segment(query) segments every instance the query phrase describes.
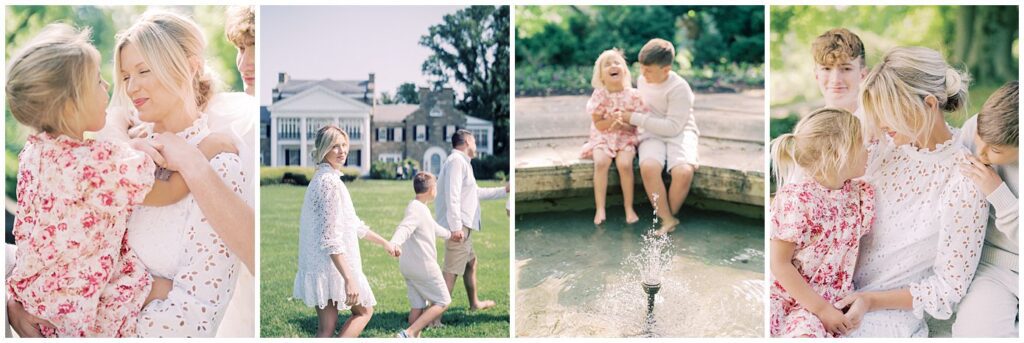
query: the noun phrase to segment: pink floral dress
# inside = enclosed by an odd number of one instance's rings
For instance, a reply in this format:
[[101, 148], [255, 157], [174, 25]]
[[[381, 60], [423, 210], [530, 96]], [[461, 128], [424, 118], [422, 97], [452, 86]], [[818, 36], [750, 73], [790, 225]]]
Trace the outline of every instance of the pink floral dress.
[[[646, 112], [647, 108], [638, 90], [633, 88], [629, 88], [618, 92], [609, 92], [604, 89], [595, 89], [587, 104], [586, 110], [588, 117], [593, 118], [594, 115], [601, 115], [603, 119], [610, 119], [615, 111], [630, 112]], [[635, 152], [638, 141], [636, 126], [627, 130], [617, 129], [611, 129], [601, 132], [591, 121], [590, 136], [588, 140], [584, 145], [581, 154], [581, 158], [592, 158], [594, 149], [599, 149], [614, 158], [619, 151], [628, 151]]]
[[[809, 178], [799, 183], [785, 185], [778, 191], [772, 204], [772, 238], [795, 243], [796, 247], [792, 262], [807, 284], [828, 302], [833, 304], [854, 291], [852, 278], [858, 254], [860, 238], [870, 231], [874, 216], [874, 189], [866, 182], [859, 180], [849, 180], [838, 190], [827, 189]], [[770, 298], [770, 328], [772, 337], [833, 337], [824, 330], [822, 322], [811, 312], [796, 302], [773, 277]]]
[[151, 277], [127, 243], [127, 220], [135, 204], [141, 203], [153, 184], [155, 165], [149, 157], [122, 144], [98, 141], [78, 141], [65, 136], [51, 137], [44, 132], [29, 137], [19, 157], [19, 171], [17, 187], [18, 206], [13, 231], [17, 242], [16, 265], [7, 281], [7, 290], [11, 298], [20, 302], [28, 313], [53, 323], [57, 330], [46, 330], [42, 333], [49, 337], [115, 337], [134, 336], [138, 316], [151, 285]]

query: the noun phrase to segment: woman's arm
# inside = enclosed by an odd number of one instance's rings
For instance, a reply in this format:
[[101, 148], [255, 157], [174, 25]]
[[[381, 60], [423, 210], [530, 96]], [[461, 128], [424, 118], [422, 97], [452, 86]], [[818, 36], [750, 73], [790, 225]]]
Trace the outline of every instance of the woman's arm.
[[775, 279], [800, 305], [808, 310], [820, 319], [824, 325], [826, 330], [835, 334], [845, 334], [852, 326], [851, 322], [832, 304], [827, 301], [813, 290], [796, 269], [792, 262], [796, 244], [778, 239], [771, 239], [771, 247], [770, 268]]
[[[215, 335], [233, 294], [240, 268], [233, 254], [211, 225], [203, 209], [190, 211], [185, 220], [186, 231], [183, 236], [186, 240], [182, 246], [182, 258], [173, 279], [173, 286], [165, 300], [154, 300], [143, 309], [139, 318], [138, 333], [144, 337], [211, 337]], [[221, 183], [232, 184], [241, 184], [244, 176], [237, 156], [224, 154], [215, 158], [213, 162], [219, 165], [218, 170], [224, 173]], [[232, 197], [241, 197], [242, 189], [235, 187], [231, 193]]]
[[[158, 207], [170, 205], [178, 202], [188, 195], [189, 191], [188, 187], [183, 177], [180, 173], [174, 172], [168, 180], [156, 180], [151, 191], [146, 196], [142, 205]], [[198, 148], [203, 155], [208, 161], [218, 154], [225, 153], [238, 154], [237, 148], [230, 142], [230, 138], [214, 133], [206, 139], [199, 143]], [[143, 151], [148, 153], [148, 149]]]
[[[178, 170], [191, 191], [200, 208], [215, 231], [225, 243], [230, 251], [240, 259], [250, 272], [254, 272], [255, 258], [255, 212], [236, 191], [242, 184], [226, 185], [200, 152], [179, 136], [171, 134], [159, 134], [157, 140], [161, 153], [167, 161], [167, 169]], [[245, 175], [250, 178], [256, 175]]]
[[358, 282], [353, 278], [348, 264], [342, 254], [331, 254], [330, 256], [331, 260], [342, 276], [346, 286], [346, 298], [344, 303], [349, 306], [353, 306], [357, 304], [359, 299], [359, 289], [356, 283]]
[[[909, 292], [912, 296], [912, 306], [914, 314], [919, 318], [923, 318], [925, 311], [937, 319], [948, 319], [953, 313], [957, 304], [965, 294], [972, 280], [981, 255], [988, 215], [988, 203], [974, 185], [965, 180], [957, 185], [948, 199], [938, 199], [940, 224], [937, 252], [932, 268], [934, 274], [920, 281], [909, 285]], [[907, 301], [903, 299], [897, 303], [905, 305]]]

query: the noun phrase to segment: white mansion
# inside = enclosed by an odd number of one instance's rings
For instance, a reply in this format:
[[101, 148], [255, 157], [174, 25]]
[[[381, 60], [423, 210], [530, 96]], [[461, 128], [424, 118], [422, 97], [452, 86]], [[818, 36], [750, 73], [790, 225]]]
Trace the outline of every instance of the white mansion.
[[420, 105], [377, 105], [373, 73], [365, 80], [294, 80], [286, 73], [279, 73], [277, 83], [273, 91], [272, 105], [261, 108], [261, 164], [271, 166], [312, 166], [311, 155], [317, 130], [325, 125], [334, 124], [345, 130], [350, 138], [350, 149], [347, 166], [360, 169], [362, 175], [368, 174], [373, 161], [395, 162], [408, 158], [417, 159], [424, 170], [437, 174], [450, 149], [450, 135], [457, 129], [467, 129], [474, 133], [481, 156], [492, 154], [494, 129], [491, 121], [469, 116], [454, 108], [454, 92], [449, 88], [437, 91], [420, 88]]

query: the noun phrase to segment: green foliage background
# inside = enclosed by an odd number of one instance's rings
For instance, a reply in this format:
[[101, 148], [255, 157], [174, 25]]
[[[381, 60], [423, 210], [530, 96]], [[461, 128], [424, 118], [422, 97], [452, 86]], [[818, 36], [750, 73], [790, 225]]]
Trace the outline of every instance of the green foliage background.
[[[731, 88], [763, 88], [764, 38], [764, 6], [516, 6], [516, 90], [518, 95], [585, 94], [589, 91], [593, 62], [602, 51], [613, 48], [622, 49], [629, 64], [634, 64], [643, 45], [652, 38], [662, 38], [673, 42], [677, 48], [676, 68], [684, 78], [697, 80], [694, 88], [716, 90]], [[634, 66], [633, 77], [637, 74]]]

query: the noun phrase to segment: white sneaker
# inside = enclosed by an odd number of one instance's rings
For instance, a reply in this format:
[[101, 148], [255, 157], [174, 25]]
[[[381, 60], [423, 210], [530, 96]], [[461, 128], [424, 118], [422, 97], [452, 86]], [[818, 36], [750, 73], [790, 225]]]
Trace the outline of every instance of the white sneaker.
[[401, 330], [396, 334], [396, 338], [411, 338], [407, 333], [405, 330]]

